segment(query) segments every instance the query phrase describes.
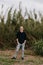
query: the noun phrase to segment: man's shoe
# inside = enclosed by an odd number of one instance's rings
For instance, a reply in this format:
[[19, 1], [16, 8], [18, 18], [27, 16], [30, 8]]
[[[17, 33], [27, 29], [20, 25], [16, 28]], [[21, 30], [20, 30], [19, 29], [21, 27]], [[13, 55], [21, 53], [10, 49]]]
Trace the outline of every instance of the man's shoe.
[[13, 59], [17, 59], [14, 57], [10, 58]]
[[23, 56], [22, 59], [23, 60], [24, 60]]

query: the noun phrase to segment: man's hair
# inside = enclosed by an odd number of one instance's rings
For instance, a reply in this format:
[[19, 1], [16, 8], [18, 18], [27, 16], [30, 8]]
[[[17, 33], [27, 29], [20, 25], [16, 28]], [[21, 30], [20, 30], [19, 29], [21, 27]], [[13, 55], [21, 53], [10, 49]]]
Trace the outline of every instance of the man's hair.
[[19, 26], [23, 28], [25, 27], [21, 26]]

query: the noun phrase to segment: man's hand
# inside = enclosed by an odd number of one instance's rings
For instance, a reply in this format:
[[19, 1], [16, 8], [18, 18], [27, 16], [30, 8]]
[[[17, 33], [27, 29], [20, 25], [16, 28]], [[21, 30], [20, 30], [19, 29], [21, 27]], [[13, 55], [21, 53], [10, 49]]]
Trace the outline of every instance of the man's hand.
[[25, 45], [26, 41], [26, 39], [24, 42]]
[[17, 44], [19, 44], [18, 38], [17, 40], [16, 38]]
[[24, 46], [26, 43], [26, 39], [23, 44]]

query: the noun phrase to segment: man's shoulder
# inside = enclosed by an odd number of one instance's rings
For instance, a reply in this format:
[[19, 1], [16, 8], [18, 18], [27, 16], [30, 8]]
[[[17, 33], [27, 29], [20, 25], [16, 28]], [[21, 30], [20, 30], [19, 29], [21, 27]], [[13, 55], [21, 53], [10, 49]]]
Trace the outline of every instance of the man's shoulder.
[[26, 33], [25, 30], [24, 33]]
[[23, 33], [26, 35], [26, 33], [24, 31]]
[[17, 34], [21, 33], [19, 32], [18, 30]]

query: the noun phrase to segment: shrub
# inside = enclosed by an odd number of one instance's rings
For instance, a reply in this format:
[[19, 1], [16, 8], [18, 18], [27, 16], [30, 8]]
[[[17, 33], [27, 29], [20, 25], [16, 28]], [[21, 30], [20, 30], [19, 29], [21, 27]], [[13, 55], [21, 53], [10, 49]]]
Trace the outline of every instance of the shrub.
[[33, 47], [34, 51], [37, 55], [39, 55], [43, 56], [43, 40], [39, 40], [37, 43], [36, 41]]

